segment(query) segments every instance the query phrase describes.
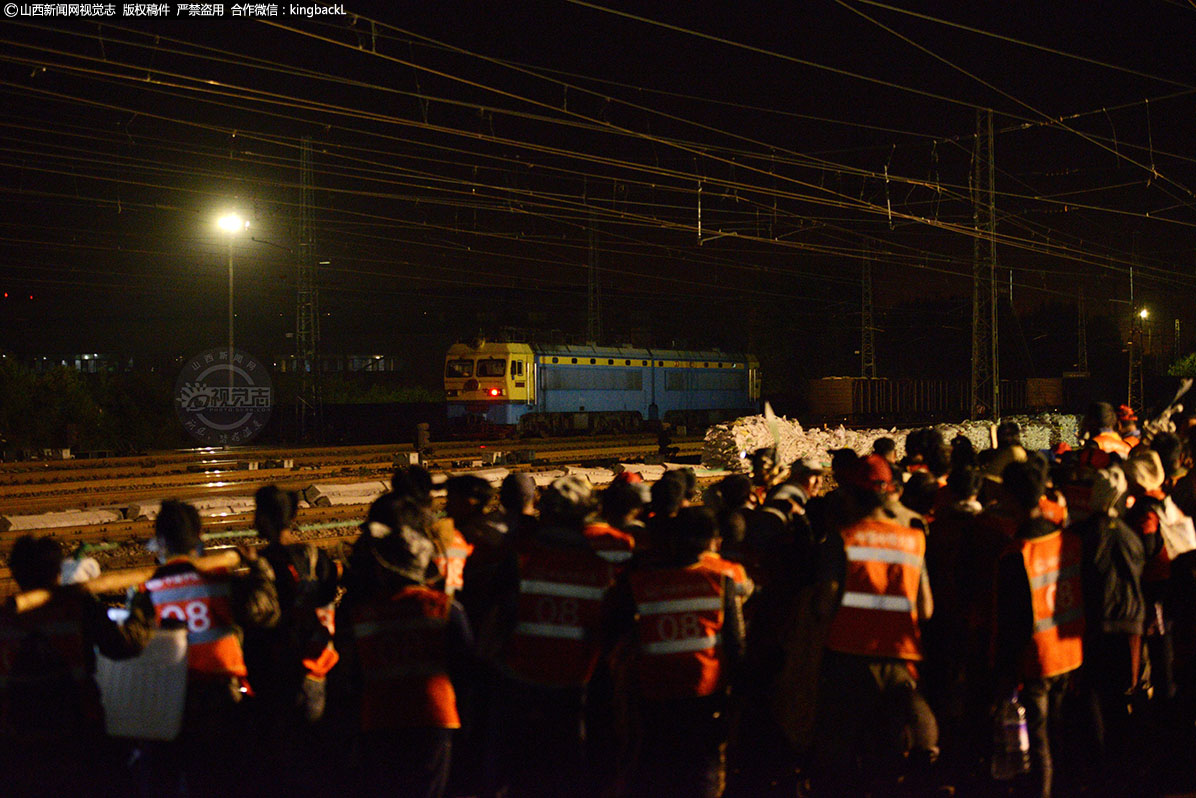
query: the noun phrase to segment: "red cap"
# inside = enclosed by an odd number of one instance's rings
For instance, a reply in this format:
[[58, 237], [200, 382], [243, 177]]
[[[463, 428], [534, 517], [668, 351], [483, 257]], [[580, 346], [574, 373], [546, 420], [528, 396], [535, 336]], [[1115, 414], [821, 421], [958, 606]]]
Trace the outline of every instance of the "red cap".
[[621, 482], [629, 484], [634, 484], [643, 482], [643, 478], [639, 473], [630, 471], [624, 471], [615, 475], [612, 481], [616, 483]]
[[845, 480], [848, 484], [860, 489], [879, 493], [886, 492], [891, 488], [892, 478], [892, 471], [888, 462], [881, 456], [874, 454], [858, 459], [846, 476]]
[[1129, 405], [1123, 404], [1118, 409], [1117, 416], [1120, 421], [1137, 421], [1138, 419], [1132, 408]]

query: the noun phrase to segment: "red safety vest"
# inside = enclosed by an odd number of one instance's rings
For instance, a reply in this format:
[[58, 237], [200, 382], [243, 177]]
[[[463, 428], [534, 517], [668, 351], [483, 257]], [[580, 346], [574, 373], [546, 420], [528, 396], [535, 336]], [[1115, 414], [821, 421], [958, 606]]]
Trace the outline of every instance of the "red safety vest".
[[360, 727], [366, 731], [401, 728], [431, 728], [454, 729], [460, 727], [454, 688], [449, 677], [446, 632], [452, 600], [446, 593], [421, 586], [409, 586], [387, 599], [356, 607], [353, 613], [353, 627], [364, 684]]
[[863, 656], [921, 660], [922, 656], [917, 613], [917, 602], [925, 552], [925, 536], [916, 530], [885, 520], [866, 519], [841, 531], [846, 555], [845, 587], [841, 605], [831, 623], [826, 646], [831, 650]]
[[1028, 678], [1050, 677], [1071, 671], [1079, 667], [1083, 662], [1082, 639], [1084, 631], [1084, 611], [1081, 580], [1081, 543], [1078, 536], [1057, 532], [1041, 537], [1017, 542], [1026, 569], [1031, 593], [1033, 616], [1032, 648], [1023, 659], [1024, 676]]
[[451, 519], [441, 519], [437, 524], [441, 539], [448, 538], [445, 550], [434, 557], [434, 562], [444, 581], [444, 590], [451, 597], [464, 586], [464, 567], [469, 556], [473, 553], [474, 547], [466, 541], [462, 534], [452, 523]]
[[164, 620], [171, 619], [184, 622], [187, 629], [188, 651], [188, 668], [192, 673], [215, 677], [243, 677], [247, 675], [241, 643], [236, 630], [232, 607], [232, 585], [229, 580], [211, 572], [202, 573], [193, 568], [179, 573], [151, 578], [143, 587], [149, 592], [158, 625]]
[[579, 686], [588, 683], [600, 655], [601, 604], [614, 580], [615, 568], [588, 549], [552, 549], [533, 545], [518, 557], [520, 577], [516, 626], [508, 644], [505, 661], [511, 675], [536, 684], [558, 686]]
[[[0, 614], [0, 731], [26, 733], [26, 729], [13, 727], [14, 722], [22, 727], [30, 718], [19, 719], [14, 715], [47, 711], [52, 703], [57, 708], [66, 703], [70, 712], [78, 711], [78, 719], [86, 724], [99, 724], [103, 717], [98, 690], [91, 676], [88, 653], [82, 633], [80, 605], [76, 602], [56, 595], [46, 605], [18, 614], [6, 612]], [[69, 718], [53, 718], [49, 726], [64, 731], [71, 729]], [[74, 684], [75, 696], [58, 695], [66, 681]], [[16, 696], [23, 692], [21, 713], [14, 713]], [[36, 656], [36, 662], [21, 661], [28, 656]], [[44, 695], [45, 690], [55, 690], [53, 697]], [[39, 702], [36, 708], [29, 704], [31, 700]], [[34, 727], [42, 726], [34, 720]]]
[[724, 622], [724, 580], [728, 575], [708, 562], [700, 560], [693, 565], [683, 568], [650, 569], [631, 573], [629, 580], [636, 607], [640, 655], [638, 669], [641, 688], [645, 696], [652, 699], [667, 699], [709, 696], [724, 686], [726, 677], [722, 653], [722, 630]]
[[625, 565], [632, 557], [635, 546], [635, 540], [631, 535], [616, 528], [605, 522], [598, 522], [589, 525], [585, 528], [584, 535], [596, 554], [604, 560], [617, 566]]

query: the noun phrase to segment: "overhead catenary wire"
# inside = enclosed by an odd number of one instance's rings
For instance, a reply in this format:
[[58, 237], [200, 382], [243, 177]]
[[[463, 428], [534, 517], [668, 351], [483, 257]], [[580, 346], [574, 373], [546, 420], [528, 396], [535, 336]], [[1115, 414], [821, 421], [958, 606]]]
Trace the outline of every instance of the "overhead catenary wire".
[[[395, 220], [380, 220], [379, 223], [382, 224], [386, 224], [393, 223]], [[667, 206], [663, 205], [658, 206], [663, 210], [667, 210]], [[568, 221], [568, 216], [562, 216], [561, 219]], [[502, 188], [499, 186], [491, 186], [491, 188], [498, 189]], [[572, 222], [577, 222], [577, 217], [573, 217]], [[684, 191], [683, 187], [675, 189], [679, 191]], [[565, 157], [571, 157], [570, 155]], [[648, 229], [647, 227], [643, 229]]]

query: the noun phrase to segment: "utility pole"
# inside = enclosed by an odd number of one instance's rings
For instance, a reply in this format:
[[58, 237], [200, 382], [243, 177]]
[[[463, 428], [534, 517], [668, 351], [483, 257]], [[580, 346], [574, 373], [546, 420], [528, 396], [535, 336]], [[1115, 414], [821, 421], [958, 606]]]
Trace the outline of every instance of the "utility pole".
[[996, 252], [995, 161], [993, 141], [993, 114], [991, 110], [978, 110], [971, 185], [973, 207], [974, 239], [970, 413], [973, 418], [989, 418], [995, 420], [999, 417], [999, 371], [996, 287]]
[[1129, 273], [1130, 334], [1128, 344], [1128, 371], [1127, 404], [1136, 411], [1143, 409], [1142, 404], [1144, 397], [1142, 367], [1142, 316], [1135, 300], [1134, 291], [1134, 270], [1138, 260], [1137, 235], [1135, 231], [1134, 244]]
[[296, 399], [296, 419], [299, 438], [304, 441], [319, 434], [322, 418], [322, 396], [318, 354], [319, 348], [319, 314], [317, 280], [317, 264], [314, 251], [313, 210], [313, 186], [310, 139], [302, 138], [300, 154], [300, 222], [296, 290], [296, 366], [299, 376], [298, 392]]
[[1142, 362], [1142, 319], [1135, 311], [1131, 317], [1131, 334], [1129, 344], [1129, 374], [1128, 379], [1127, 402], [1132, 409], [1141, 410], [1143, 406], [1144, 394]]
[[874, 329], [871, 269], [872, 265], [870, 249], [866, 249], [862, 264], [861, 330], [861, 343], [860, 347], [861, 365], [861, 378], [873, 378], [877, 377], [876, 370], [874, 343]]
[[588, 264], [587, 307], [587, 343], [599, 344], [602, 335], [601, 324], [600, 292], [598, 278], [598, 259], [597, 236], [594, 211], [591, 207], [589, 215], [589, 230], [588, 241], [589, 245]]

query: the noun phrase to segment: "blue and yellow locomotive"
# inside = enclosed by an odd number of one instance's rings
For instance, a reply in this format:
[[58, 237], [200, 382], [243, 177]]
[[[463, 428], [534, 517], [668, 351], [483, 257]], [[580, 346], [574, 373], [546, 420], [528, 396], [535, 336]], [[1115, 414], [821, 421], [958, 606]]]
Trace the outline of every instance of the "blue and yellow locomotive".
[[760, 384], [759, 364], [752, 356], [714, 351], [692, 351], [477, 341], [452, 345], [445, 363], [445, 386], [449, 420], [483, 422], [528, 434], [601, 433], [639, 430], [647, 422], [665, 422], [694, 428], [758, 411]]

